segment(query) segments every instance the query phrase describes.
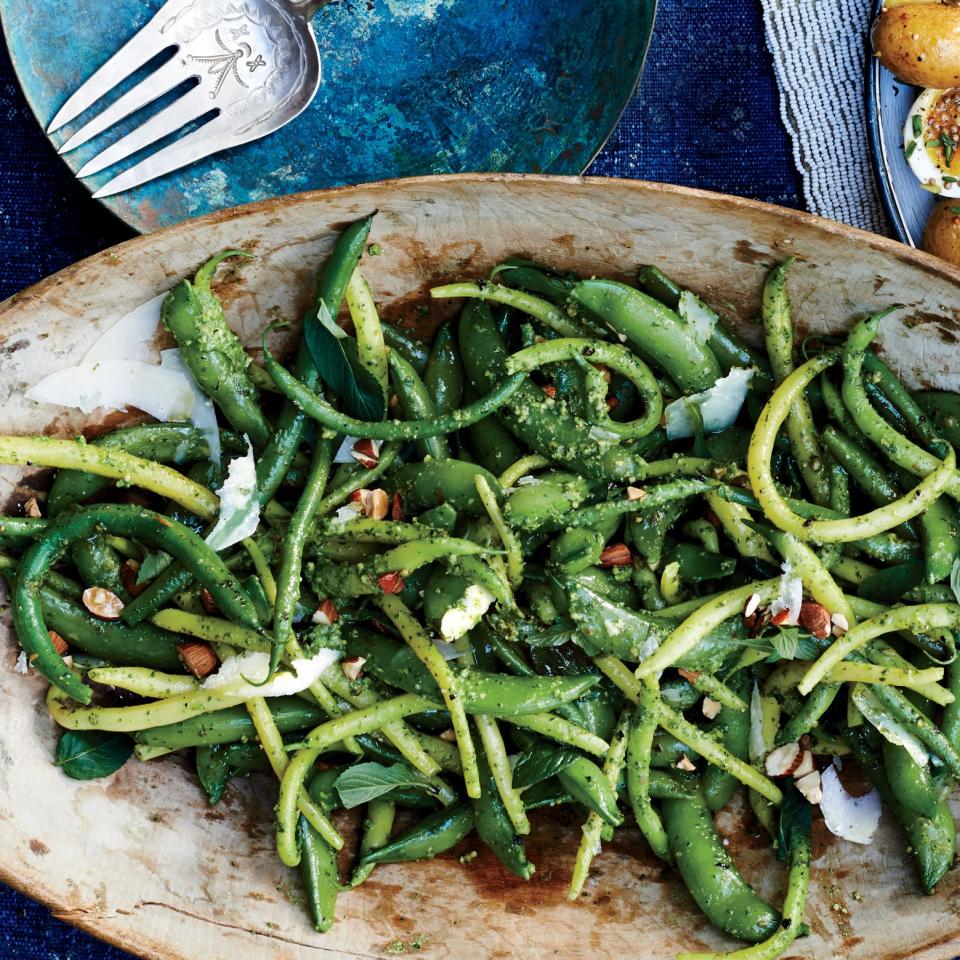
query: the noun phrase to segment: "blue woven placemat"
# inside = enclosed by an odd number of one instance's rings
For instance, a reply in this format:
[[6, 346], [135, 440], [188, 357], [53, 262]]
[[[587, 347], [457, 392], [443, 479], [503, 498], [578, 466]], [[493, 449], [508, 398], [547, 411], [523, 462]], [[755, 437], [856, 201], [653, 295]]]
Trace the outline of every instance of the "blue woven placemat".
[[[609, 142], [590, 169], [591, 174], [679, 183], [799, 207], [800, 187], [778, 111], [777, 93], [756, 0], [661, 0], [657, 26], [642, 85]], [[58, 269], [131, 236], [130, 230], [101, 208], [73, 178], [47, 142], [21, 96], [5, 49], [0, 43], [0, 119], [4, 124], [3, 149], [0, 153], [0, 301]], [[53, 919], [46, 909], [0, 884], [0, 957], [21, 960], [121, 960], [130, 956]]]

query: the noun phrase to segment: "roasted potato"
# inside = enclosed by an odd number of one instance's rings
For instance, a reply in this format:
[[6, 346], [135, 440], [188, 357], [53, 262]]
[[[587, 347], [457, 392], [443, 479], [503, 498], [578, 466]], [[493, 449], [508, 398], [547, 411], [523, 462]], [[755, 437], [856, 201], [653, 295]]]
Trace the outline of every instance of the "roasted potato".
[[873, 37], [874, 48], [882, 63], [902, 81], [919, 86], [942, 89], [960, 86], [960, 6], [937, 2], [901, 2], [886, 5], [874, 24]]
[[960, 200], [944, 200], [937, 205], [926, 226], [923, 239], [922, 249], [960, 267]]

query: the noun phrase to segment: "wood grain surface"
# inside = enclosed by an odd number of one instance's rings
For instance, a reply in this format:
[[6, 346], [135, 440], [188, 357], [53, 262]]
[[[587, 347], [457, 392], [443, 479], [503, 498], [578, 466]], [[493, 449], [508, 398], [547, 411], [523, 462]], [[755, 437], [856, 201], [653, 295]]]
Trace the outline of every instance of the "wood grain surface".
[[[634, 182], [483, 175], [409, 180], [299, 195], [211, 216], [130, 242], [70, 268], [0, 305], [0, 432], [72, 435], [117, 424], [123, 417], [86, 417], [24, 400], [24, 390], [43, 376], [73, 363], [93, 338], [133, 307], [168, 288], [217, 249], [245, 246], [257, 259], [223, 272], [219, 290], [232, 324], [254, 350], [266, 322], [298, 319], [312, 293], [314, 274], [343, 224], [379, 208], [372, 238], [384, 251], [364, 267], [387, 319], [426, 330], [455, 305], [430, 303], [425, 293], [434, 282], [482, 275], [502, 257], [520, 254], [579, 271], [628, 278], [641, 263], [655, 262], [755, 335], [761, 279], [768, 265], [792, 253], [799, 259], [790, 281], [800, 334], [840, 332], [862, 314], [898, 302], [906, 307], [882, 326], [883, 352], [910, 384], [960, 389], [960, 272], [898, 244], [792, 211], [680, 188]], [[563, 899], [580, 825], [565, 814], [536, 814], [529, 849], [538, 871], [527, 885], [506, 874], [484, 849], [466, 866], [457, 857], [475, 843], [428, 864], [380, 867], [364, 887], [340, 898], [336, 928], [324, 937], [313, 933], [298, 902], [300, 882], [275, 857], [272, 825], [275, 785], [263, 776], [230, 787], [221, 805], [209, 809], [186, 761], [131, 762], [110, 780], [80, 783], [66, 778], [50, 763], [57, 733], [43, 706], [43, 682], [12, 672], [18, 649], [7, 618], [0, 621], [0, 876], [71, 922], [143, 956], [174, 960], [248, 960], [391, 957], [415, 953], [431, 960], [571, 960], [584, 957], [665, 960], [681, 950], [731, 947], [699, 915], [678, 879], [651, 856], [635, 831], [625, 828], [597, 859], [583, 898], [573, 905]], [[960, 878], [952, 872], [935, 898], [922, 896], [898, 831], [886, 820], [868, 848], [819, 835], [807, 918], [813, 934], [793, 947], [788, 956], [813, 960], [945, 960], [960, 954]], [[721, 815], [721, 826], [746, 875], [774, 902], [781, 898], [786, 877], [747, 818], [736, 808]], [[11, 510], [45, 482], [40, 473], [0, 467], [0, 506]]]

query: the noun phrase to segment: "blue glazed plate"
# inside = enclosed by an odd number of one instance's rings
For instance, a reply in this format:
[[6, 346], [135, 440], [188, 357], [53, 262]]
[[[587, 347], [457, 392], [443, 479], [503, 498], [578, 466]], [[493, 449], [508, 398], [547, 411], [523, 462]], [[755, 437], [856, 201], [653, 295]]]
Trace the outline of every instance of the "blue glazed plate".
[[[925, 226], [938, 198], [922, 188], [904, 156], [903, 131], [910, 109], [919, 93], [920, 89], [901, 82], [875, 58], [870, 56], [867, 68], [867, 112], [872, 158], [881, 197], [894, 235], [902, 242], [916, 247], [920, 246]], [[876, 0], [874, 14], [879, 13], [884, 0]]]
[[[427, 0], [338, 0], [319, 12], [313, 22], [323, 65], [323, 78], [316, 99], [302, 116], [267, 138], [212, 157], [103, 203], [141, 233], [235, 205], [306, 190], [429, 173], [500, 171], [576, 174], [584, 170], [609, 136], [639, 80], [654, 21], [656, 0]], [[162, 0], [76, 0], [55, 11], [47, 0], [0, 0], [0, 13], [15, 68], [35, 116], [45, 127], [69, 93], [154, 15]], [[133, 124], [129, 121], [63, 158], [74, 170]], [[117, 166], [85, 181], [93, 191], [119, 170]], [[75, 122], [51, 136], [57, 146], [79, 126]]]

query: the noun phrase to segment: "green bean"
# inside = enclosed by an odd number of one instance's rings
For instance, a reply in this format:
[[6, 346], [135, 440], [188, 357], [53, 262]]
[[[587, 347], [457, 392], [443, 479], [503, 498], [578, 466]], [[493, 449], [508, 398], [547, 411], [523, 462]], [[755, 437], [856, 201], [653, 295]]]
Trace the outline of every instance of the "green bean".
[[513, 777], [505, 745], [495, 718], [479, 714], [474, 719], [484, 750], [485, 758], [505, 812], [517, 834], [522, 836], [529, 833], [530, 825], [524, 809], [523, 800], [513, 784]]
[[656, 730], [659, 702], [656, 680], [651, 677], [644, 681], [638, 689], [638, 702], [631, 724], [627, 747], [626, 768], [628, 794], [637, 824], [655, 855], [668, 863], [672, 861], [666, 833], [659, 815], [650, 802], [651, 786], [651, 772], [650, 767], [654, 734]]
[[[720, 718], [723, 729], [723, 746], [734, 756], [747, 761], [750, 726], [749, 712], [728, 711], [721, 713]], [[727, 805], [739, 782], [733, 776], [717, 766], [710, 765], [703, 774], [702, 785], [705, 800], [711, 812], [715, 812]], [[739, 671], [732, 682], [732, 690], [739, 697], [745, 696], [749, 686], [746, 671]]]
[[[780, 385], [793, 371], [793, 327], [790, 302], [786, 289], [786, 273], [795, 261], [792, 257], [774, 267], [768, 276], [763, 291], [763, 319], [766, 345], [775, 382]], [[809, 400], [802, 392], [795, 399], [787, 418], [786, 426], [791, 448], [805, 482], [815, 502], [822, 504], [829, 504], [829, 491]]]
[[388, 323], [383, 323], [382, 331], [386, 345], [391, 349], [401, 353], [406, 360], [413, 366], [417, 373], [422, 375], [427, 367], [430, 351], [425, 344]]
[[483, 786], [470, 801], [474, 822], [478, 835], [493, 851], [502, 864], [515, 875], [528, 881], [535, 871], [534, 865], [527, 859], [524, 842], [520, 834], [516, 832], [498, 791], [496, 782], [485, 757], [482, 753], [476, 757], [479, 776], [479, 784]]
[[926, 579], [929, 585], [948, 579], [951, 574], [956, 559], [960, 554], [960, 522], [955, 505], [945, 496], [933, 502], [920, 517], [921, 535], [924, 552]]
[[357, 357], [361, 364], [371, 375], [379, 386], [385, 399], [388, 393], [387, 351], [382, 328], [370, 287], [361, 270], [358, 266], [353, 272], [345, 289], [345, 298], [355, 329], [357, 345]]
[[360, 862], [360, 867], [371, 864], [408, 862], [425, 859], [430, 859], [451, 849], [468, 836], [474, 827], [474, 816], [470, 803], [462, 802], [455, 805], [438, 810], [383, 846], [366, 853]]

